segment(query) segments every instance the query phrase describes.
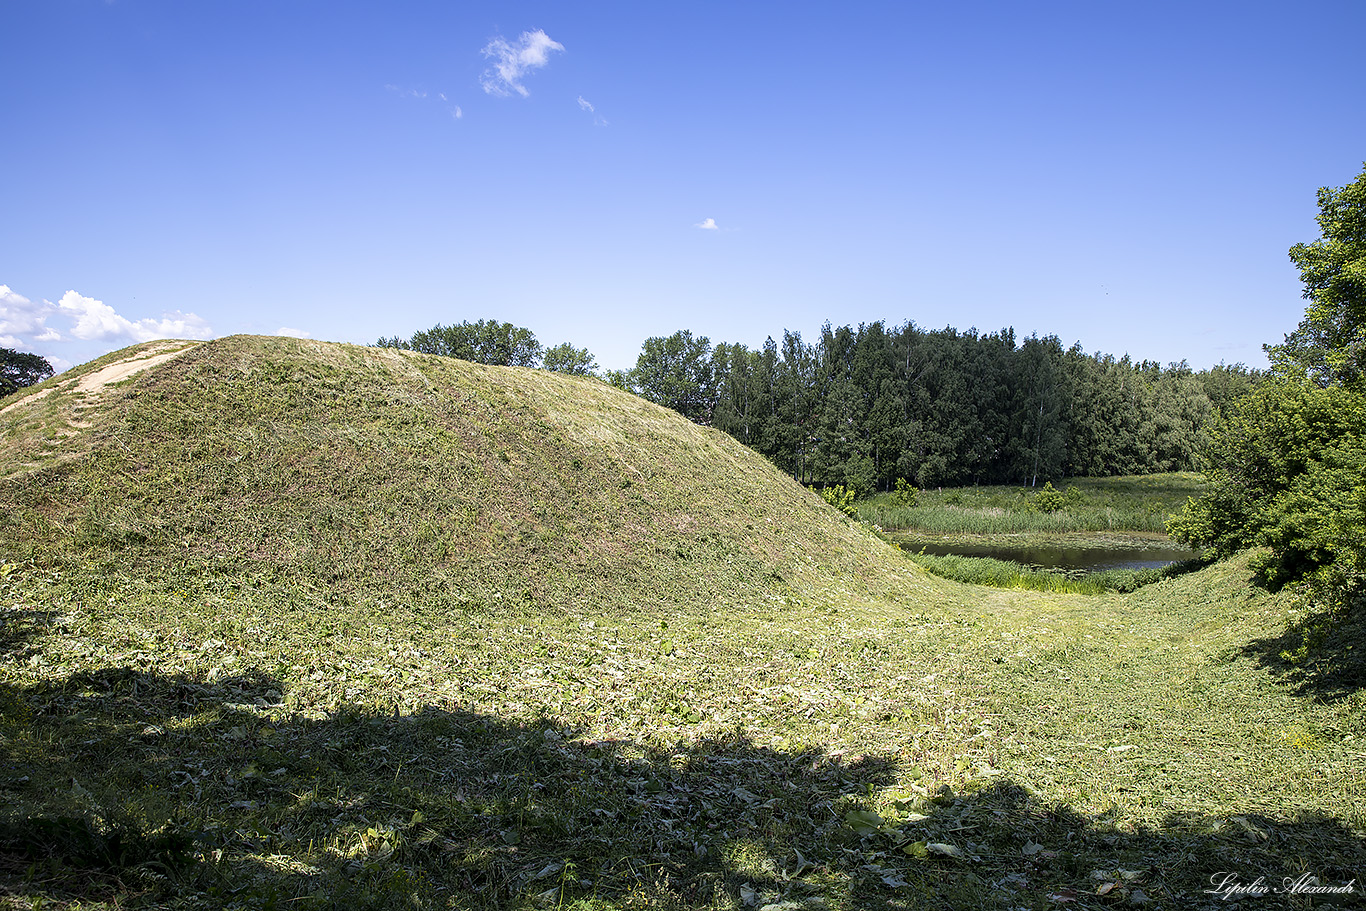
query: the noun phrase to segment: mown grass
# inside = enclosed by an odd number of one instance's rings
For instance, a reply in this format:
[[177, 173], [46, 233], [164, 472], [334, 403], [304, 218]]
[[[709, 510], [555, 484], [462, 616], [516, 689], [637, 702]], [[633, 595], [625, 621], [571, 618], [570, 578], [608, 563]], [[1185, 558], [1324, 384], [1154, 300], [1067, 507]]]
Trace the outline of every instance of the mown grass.
[[1202, 891], [1217, 871], [1348, 882], [1366, 861], [1363, 698], [1358, 690], [1328, 701], [1302, 696], [1246, 651], [1291, 615], [1283, 599], [1252, 593], [1245, 564], [1223, 565], [1123, 597], [1080, 598], [945, 587], [943, 600], [920, 611], [857, 599], [806, 605], [772, 602], [646, 618], [635, 612], [576, 617], [525, 609], [456, 614], [389, 605], [332, 605], [307, 588], [206, 585], [172, 577], [156, 584], [86, 572], [51, 575], [24, 565], [6, 575], [7, 638], [0, 717], [8, 835], [0, 840], [0, 875], [13, 896], [117, 907], [730, 907], [820, 898], [825, 907], [1103, 907], [1140, 893], [1150, 907], [1220, 906]]
[[1066, 505], [1054, 511], [1043, 511], [1038, 506], [1039, 489], [1004, 486], [919, 490], [915, 507], [896, 505], [891, 494], [879, 494], [857, 504], [858, 518], [888, 530], [914, 529], [937, 534], [1017, 534], [1027, 532], [1057, 533], [1095, 531], [1164, 531], [1166, 518], [1202, 489], [1202, 476], [1192, 473], [1170, 473], [1158, 475], [1071, 479], [1058, 487], [1066, 495]]
[[[712, 436], [597, 387], [535, 375], [393, 361], [400, 394], [362, 372], [373, 413], [317, 377], [343, 356], [364, 367], [371, 354], [289, 341], [210, 343], [112, 393], [86, 457], [41, 470], [71, 501], [42, 499], [25, 473], [0, 486], [0, 620], [0, 900], [15, 908], [977, 908], [1228, 907], [1207, 889], [1216, 873], [1347, 883], [1366, 868], [1366, 700], [1359, 688], [1277, 663], [1278, 636], [1298, 617], [1289, 598], [1255, 589], [1246, 559], [1218, 565], [1124, 595], [1079, 596], [989, 589], [929, 578], [870, 535]], [[583, 492], [576, 515], [547, 514], [548, 531], [586, 550], [589, 560], [547, 581], [519, 535], [482, 535], [481, 521], [534, 515], [516, 497], [572, 470], [619, 478], [626, 463], [658, 472], [602, 502]], [[386, 499], [405, 489], [423, 521], [440, 524], [469, 487], [438, 488], [465, 464], [481, 467], [484, 498], [446, 552], [401, 520], [386, 543]], [[469, 395], [439, 420], [420, 389], [461, 378]], [[230, 378], [271, 367], [256, 406]], [[516, 393], [524, 404], [520, 438], [502, 408]], [[215, 370], [226, 382], [221, 397], [192, 389]], [[433, 442], [468, 425], [466, 444], [441, 452]], [[279, 408], [281, 387], [291, 387], [312, 409]], [[729, 467], [721, 482], [697, 478], [718, 460]]]

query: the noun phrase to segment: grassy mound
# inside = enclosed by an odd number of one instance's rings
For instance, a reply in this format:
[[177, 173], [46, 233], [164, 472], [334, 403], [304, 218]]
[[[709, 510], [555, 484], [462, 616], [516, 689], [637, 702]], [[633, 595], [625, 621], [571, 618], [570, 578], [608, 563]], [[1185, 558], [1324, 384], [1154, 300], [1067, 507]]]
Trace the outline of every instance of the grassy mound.
[[733, 440], [596, 381], [525, 369], [492, 367], [407, 352], [276, 338], [233, 337], [192, 347], [113, 386], [83, 392], [82, 379], [144, 355], [147, 346], [120, 352], [51, 384], [0, 414], [0, 541], [18, 559], [53, 560], [55, 554], [101, 564], [108, 573], [167, 581], [170, 590], [194, 591], [210, 579], [233, 579], [323, 599], [422, 605], [426, 610], [479, 610], [497, 604], [582, 613], [629, 606], [682, 610], [755, 598], [808, 597], [851, 585], [879, 597], [914, 589], [913, 574], [887, 548]]
[[1366, 856], [1366, 697], [1349, 679], [1283, 666], [1279, 636], [1296, 616], [1288, 597], [1254, 589], [1246, 559], [1216, 565], [1124, 595], [1084, 596], [979, 588], [931, 578], [729, 440], [595, 382], [347, 346], [238, 337], [194, 346], [119, 380], [120, 364], [159, 356], [142, 348], [57, 378], [0, 412], [0, 903], [14, 908], [440, 908], [715, 909], [1228, 907], [1212, 884], [1315, 880], [1356, 893], [1312, 896], [1314, 904], [1358, 905]]

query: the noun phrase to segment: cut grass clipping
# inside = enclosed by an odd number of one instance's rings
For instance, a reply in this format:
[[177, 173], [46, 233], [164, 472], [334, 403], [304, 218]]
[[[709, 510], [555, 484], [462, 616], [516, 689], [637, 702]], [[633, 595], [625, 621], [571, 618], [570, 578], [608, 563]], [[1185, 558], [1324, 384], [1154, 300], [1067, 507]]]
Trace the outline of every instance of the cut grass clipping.
[[[11, 411], [1, 416], [0, 551], [0, 894], [11, 908], [979, 908], [1226, 907], [1210, 878], [1300, 882], [1357, 892], [1267, 897], [1281, 906], [1360, 905], [1366, 721], [1361, 691], [1285, 669], [1280, 636], [1297, 616], [1288, 598], [1253, 588], [1246, 557], [1123, 594], [1090, 597], [975, 587], [934, 578], [727, 439], [593, 382], [296, 340], [234, 339], [205, 343], [104, 392], [56, 459], [30, 459], [67, 426]], [[62, 421], [61, 390], [39, 401]]]

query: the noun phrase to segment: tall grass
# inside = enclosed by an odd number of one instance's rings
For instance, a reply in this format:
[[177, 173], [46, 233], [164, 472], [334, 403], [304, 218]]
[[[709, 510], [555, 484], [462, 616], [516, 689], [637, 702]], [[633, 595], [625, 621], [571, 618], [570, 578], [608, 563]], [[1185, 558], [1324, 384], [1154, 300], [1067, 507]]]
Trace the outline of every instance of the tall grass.
[[1164, 531], [1166, 519], [1202, 488], [1200, 475], [1192, 473], [1172, 473], [1157, 475], [1071, 480], [1065, 486], [1065, 507], [1052, 512], [1039, 509], [1037, 489], [1006, 486], [969, 487], [920, 491], [915, 507], [896, 504], [891, 494], [881, 494], [857, 504], [858, 518], [888, 530], [914, 529], [939, 534], [1016, 534], [1028, 532]]

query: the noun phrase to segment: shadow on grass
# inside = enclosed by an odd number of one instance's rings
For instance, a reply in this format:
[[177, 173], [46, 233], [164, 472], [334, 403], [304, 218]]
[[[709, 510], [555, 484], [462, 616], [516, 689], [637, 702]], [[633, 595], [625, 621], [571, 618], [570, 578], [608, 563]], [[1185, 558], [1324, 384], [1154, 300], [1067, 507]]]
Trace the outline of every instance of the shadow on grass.
[[0, 658], [9, 663], [17, 663], [30, 658], [38, 652], [29, 646], [30, 640], [36, 636], [41, 629], [51, 625], [56, 616], [55, 612], [39, 610], [15, 605], [8, 607], [0, 607]]
[[1301, 619], [1289, 626], [1281, 635], [1252, 641], [1242, 649], [1242, 654], [1289, 683], [1298, 694], [1328, 702], [1343, 699], [1366, 687], [1366, 604], [1360, 598], [1351, 608], [1341, 613], [1317, 612]]
[[1215, 873], [1274, 883], [1309, 872], [1332, 886], [1366, 872], [1364, 841], [1335, 820], [1316, 817], [1198, 819], [1172, 816], [1156, 829], [1132, 829], [1041, 802], [1023, 787], [1000, 778], [973, 793], [920, 793], [899, 756], [837, 756], [815, 747], [773, 748], [736, 736], [665, 748], [622, 741], [591, 740], [550, 720], [522, 724], [449, 705], [402, 716], [356, 710], [309, 718], [281, 712], [282, 683], [256, 670], [210, 682], [115, 667], [5, 693], [1, 755], [5, 811], [0, 811], [0, 889], [28, 900], [113, 903], [120, 907], [365, 908], [430, 907], [768, 907], [792, 911], [825, 907], [1109, 907], [1120, 901], [1159, 907], [1227, 906], [1207, 890]]

